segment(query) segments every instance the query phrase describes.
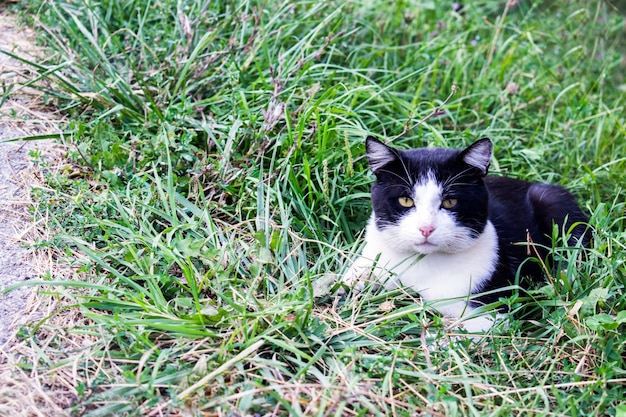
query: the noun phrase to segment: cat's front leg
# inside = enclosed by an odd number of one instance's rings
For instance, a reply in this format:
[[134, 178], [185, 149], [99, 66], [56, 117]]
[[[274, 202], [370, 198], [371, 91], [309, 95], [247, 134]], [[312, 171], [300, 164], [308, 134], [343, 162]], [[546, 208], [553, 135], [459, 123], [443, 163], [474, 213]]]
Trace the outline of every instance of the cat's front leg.
[[495, 315], [495, 317], [489, 314], [485, 314], [480, 316], [468, 318], [461, 318], [461, 323], [466, 330], [470, 333], [485, 333], [489, 331], [495, 324], [501, 320], [504, 316], [500, 314]]
[[375, 289], [381, 286], [385, 286], [388, 290], [396, 286], [394, 276], [394, 274], [379, 265], [379, 259], [375, 259], [362, 255], [355, 261], [341, 278], [341, 282], [344, 286], [343, 291], [339, 293], [345, 293], [345, 287], [357, 293], [361, 292], [368, 286], [373, 284]]
[[454, 325], [460, 325], [470, 333], [485, 333], [490, 331], [495, 324], [501, 322], [506, 317], [502, 314], [498, 313], [494, 315], [490, 311], [480, 315], [475, 308], [469, 306], [464, 302], [457, 302], [438, 309], [446, 316], [455, 319], [456, 319]]
[[371, 278], [374, 265], [372, 261], [362, 256], [354, 262], [342, 277], [341, 280], [342, 286], [339, 291], [339, 294], [342, 295], [346, 293], [346, 288], [355, 292], [360, 292], [364, 289], [367, 282]]

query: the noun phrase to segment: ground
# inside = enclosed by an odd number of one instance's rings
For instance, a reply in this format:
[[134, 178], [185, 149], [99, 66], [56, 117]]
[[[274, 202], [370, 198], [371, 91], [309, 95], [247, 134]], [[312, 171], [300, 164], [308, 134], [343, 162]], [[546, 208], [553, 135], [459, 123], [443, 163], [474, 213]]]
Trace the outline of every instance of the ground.
[[[29, 247], [28, 243], [37, 237], [37, 226], [31, 223], [32, 215], [29, 209], [31, 205], [30, 190], [32, 186], [39, 183], [38, 173], [29, 154], [34, 149], [49, 149], [52, 145], [48, 142], [27, 142], [21, 141], [7, 142], [7, 140], [49, 132], [55, 129], [57, 117], [52, 113], [46, 112], [41, 103], [40, 95], [31, 90], [21, 88], [20, 83], [27, 74], [27, 69], [17, 61], [4, 54], [0, 54], [0, 77], [2, 81], [2, 105], [0, 109], [0, 347], [6, 343], [13, 331], [17, 330], [19, 322], [29, 315], [24, 313], [28, 306], [30, 290], [26, 288], [4, 293], [8, 286], [26, 280], [38, 277], [42, 269]], [[0, 12], [0, 45], [16, 55], [32, 58], [37, 54], [32, 31], [19, 25], [15, 17], [2, 8]], [[13, 93], [4, 101], [6, 91]]]
[[[28, 246], [29, 241], [37, 234], [31, 221], [32, 216], [28, 209], [31, 204], [30, 191], [32, 185], [38, 183], [38, 173], [29, 154], [34, 149], [48, 148], [50, 143], [15, 141], [10, 143], [11, 139], [25, 137], [55, 129], [50, 121], [51, 115], [38, 110], [42, 107], [36, 103], [37, 95], [33, 95], [31, 91], [23, 90], [23, 94], [12, 95], [5, 101], [0, 109], [0, 347], [8, 342], [11, 336], [19, 327], [19, 323], [26, 318], [31, 291], [27, 287], [5, 293], [5, 289], [14, 284], [37, 277], [41, 269]], [[15, 18], [2, 10], [0, 14], [0, 44], [17, 54], [29, 56], [36, 50], [32, 42], [32, 33], [18, 25]], [[3, 54], [0, 57], [1, 76], [3, 83], [3, 96], [6, 90], [17, 91], [25, 70], [19, 62]]]
[[[42, 411], [47, 415], [61, 415], [65, 414], [42, 388], [36, 378], [15, 366], [16, 345], [14, 335], [20, 330], [20, 323], [34, 319], [38, 311], [36, 294], [29, 286], [5, 293], [8, 286], [38, 277], [52, 266], [43, 254], [32, 249], [32, 242], [42, 237], [43, 225], [33, 223], [33, 211], [34, 203], [31, 198], [31, 188], [41, 186], [41, 175], [30, 153], [35, 150], [44, 155], [52, 155], [55, 145], [48, 141], [10, 141], [11, 139], [27, 137], [56, 131], [60, 123], [59, 116], [51, 109], [44, 106], [41, 95], [20, 85], [27, 77], [28, 71], [24, 65], [0, 52], [0, 399], [0, 415], [34, 415]], [[0, 5], [0, 49], [28, 58], [34, 58], [37, 52], [32, 31], [18, 24], [17, 18], [7, 12], [5, 3]]]

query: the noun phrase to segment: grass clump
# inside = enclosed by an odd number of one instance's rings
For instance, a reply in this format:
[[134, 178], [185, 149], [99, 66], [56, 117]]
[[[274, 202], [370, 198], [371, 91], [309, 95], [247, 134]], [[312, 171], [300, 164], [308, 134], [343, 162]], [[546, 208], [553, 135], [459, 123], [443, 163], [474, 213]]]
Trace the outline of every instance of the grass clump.
[[[61, 333], [53, 320], [43, 320], [20, 334], [39, 356], [29, 369], [53, 368], [76, 397], [70, 412], [89, 415], [466, 415], [619, 415], [623, 413], [625, 300], [623, 172], [626, 168], [624, 126], [622, 18], [608, 3], [474, 2], [461, 10], [428, 2], [336, 1], [311, 2], [89, 1], [49, 0], [28, 5], [46, 30], [50, 59], [31, 65], [47, 83], [46, 91], [73, 118], [64, 135], [76, 171], [48, 177], [50, 189], [39, 191], [39, 214], [51, 215], [54, 238], [40, 244], [56, 248], [77, 274], [39, 282], [63, 302], [67, 310], [80, 312], [81, 321]], [[569, 247], [554, 247], [564, 267], [551, 272], [551, 280], [530, 294], [505, 300], [515, 313], [509, 327], [478, 342], [456, 336], [434, 309], [409, 292], [370, 291], [343, 303], [332, 297], [332, 284], [356, 249], [369, 212], [368, 185], [371, 181], [363, 156], [363, 138], [369, 133], [392, 139], [401, 146], [463, 146], [480, 136], [490, 136], [497, 147], [492, 171], [523, 178], [564, 184], [578, 196], [594, 227], [594, 244], [583, 261]], [[44, 334], [56, 334], [54, 344], [38, 350]], [[417, 124], [438, 107], [435, 116]]]

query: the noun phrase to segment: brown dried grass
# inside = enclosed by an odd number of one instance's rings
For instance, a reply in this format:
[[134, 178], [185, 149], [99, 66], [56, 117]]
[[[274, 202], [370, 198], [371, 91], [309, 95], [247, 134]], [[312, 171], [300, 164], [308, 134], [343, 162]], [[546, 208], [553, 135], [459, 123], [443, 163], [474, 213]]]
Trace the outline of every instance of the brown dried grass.
[[[30, 290], [25, 307], [21, 314], [14, 318], [10, 328], [11, 334], [5, 344], [0, 347], [0, 415], [23, 416], [62, 416], [69, 415], [64, 409], [69, 407], [75, 396], [73, 385], [64, 373], [55, 366], [62, 358], [54, 355], [59, 349], [48, 349], [52, 345], [66, 344], [64, 335], [48, 330], [52, 328], [72, 328], [77, 318], [73, 311], [59, 313], [66, 302], [63, 298], [46, 295]], [[29, 206], [38, 209], [38, 203], [27, 194], [24, 201], [15, 202], [18, 206], [9, 215], [5, 209], [0, 214], [4, 220], [11, 221], [17, 233], [12, 239], [16, 245], [31, 247], [38, 241], [50, 239], [45, 213], [39, 213], [40, 221], [32, 223], [32, 215], [24, 209]], [[30, 250], [25, 256], [35, 277], [48, 274], [55, 278], [60, 278], [72, 272], [57, 265], [56, 254], [50, 249]], [[16, 177], [27, 187], [42, 187], [43, 178], [34, 165]], [[28, 323], [37, 323], [48, 317], [52, 318], [35, 333], [26, 337], [19, 336], [20, 327]], [[47, 157], [61, 157], [61, 149], [45, 143]], [[52, 365], [42, 370], [42, 363]]]
[[[49, 366], [42, 371], [42, 360], [54, 364], [62, 358], [49, 354], [47, 346], [63, 343], [63, 336], [42, 326], [34, 336], [23, 338], [17, 336], [20, 326], [25, 323], [35, 323], [43, 318], [52, 317], [49, 324], [64, 327], [73, 327], [73, 323], [77, 318], [77, 312], [57, 314], [60, 306], [66, 301], [58, 297], [43, 296], [31, 290], [24, 311], [12, 321], [10, 339], [0, 347], [0, 415], [21, 416], [66, 416], [75, 396], [72, 379], [68, 371]], [[19, 137], [58, 132], [62, 117], [54, 107], [47, 102], [42, 92], [23, 85], [35, 76], [26, 65], [4, 54], [0, 54], [0, 92], [3, 96], [8, 91], [9, 95], [0, 108], [0, 127], [4, 137]], [[4, 202], [0, 217], [2, 221], [10, 222], [15, 233], [10, 239], [15, 245], [30, 246], [37, 241], [50, 238], [45, 213], [40, 213], [42, 219], [34, 224], [32, 214], [25, 209], [32, 206], [37, 210], [38, 204], [31, 197], [30, 192], [26, 191], [20, 201]], [[45, 52], [35, 45], [35, 35], [33, 30], [20, 24], [15, 16], [10, 14], [5, 3], [0, 6], [0, 46], [14, 54], [36, 62]], [[51, 250], [34, 250], [27, 255], [35, 276], [46, 273], [58, 277], [69, 271], [60, 269]], [[36, 143], [20, 144], [4, 144], [4, 148], [21, 146], [36, 147], [44, 154], [51, 167], [63, 165], [64, 150], [50, 141], [37, 141]], [[37, 167], [32, 164], [26, 169], [14, 174], [12, 179], [27, 190], [37, 187], [45, 187], [42, 176]]]
[[[5, 129], [11, 129], [27, 135], [56, 132], [59, 124], [64, 119], [53, 105], [47, 101], [42, 91], [23, 85], [32, 79], [35, 75], [28, 66], [0, 52], [0, 94], [4, 95], [7, 90], [10, 94], [0, 108], [0, 125]], [[0, 45], [11, 53], [32, 61], [40, 60], [45, 57], [45, 51], [36, 45], [34, 32], [31, 28], [22, 26], [16, 17], [9, 12], [6, 4], [1, 4], [0, 9]]]

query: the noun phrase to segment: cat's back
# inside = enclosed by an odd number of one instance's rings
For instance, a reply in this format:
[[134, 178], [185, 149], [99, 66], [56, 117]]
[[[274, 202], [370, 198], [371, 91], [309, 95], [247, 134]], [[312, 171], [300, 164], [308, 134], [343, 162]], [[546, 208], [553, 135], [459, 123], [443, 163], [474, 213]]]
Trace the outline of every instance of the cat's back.
[[[547, 243], [545, 235], [551, 235], [553, 224], [569, 229], [570, 226], [576, 223], [586, 223], [588, 219], [578, 205], [574, 196], [564, 188], [558, 185], [539, 183], [533, 183], [513, 178], [498, 176], [486, 176], [484, 181], [489, 197], [489, 217], [501, 237], [513, 241], [525, 241], [530, 237], [536, 243]], [[585, 228], [582, 224], [574, 229], [573, 237], [578, 238], [583, 234]]]
[[489, 175], [484, 178], [484, 183], [489, 195], [490, 203], [495, 203], [499, 205], [507, 205], [526, 201], [529, 190], [534, 184], [529, 182], [513, 178], [502, 176]]

